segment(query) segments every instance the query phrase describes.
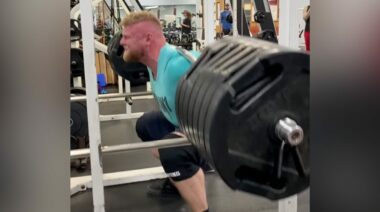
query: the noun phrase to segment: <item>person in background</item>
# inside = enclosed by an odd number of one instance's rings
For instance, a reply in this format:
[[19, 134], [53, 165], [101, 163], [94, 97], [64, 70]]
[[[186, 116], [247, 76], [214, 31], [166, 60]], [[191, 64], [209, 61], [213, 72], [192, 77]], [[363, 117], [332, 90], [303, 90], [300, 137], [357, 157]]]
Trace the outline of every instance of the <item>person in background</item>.
[[224, 11], [221, 12], [220, 17], [220, 23], [222, 27], [223, 34], [226, 35], [231, 35], [232, 33], [232, 14], [230, 10], [230, 6], [227, 2], [224, 7]]
[[310, 5], [309, 5], [305, 7], [303, 11], [303, 18], [305, 22], [304, 36], [306, 48], [307, 51], [310, 51]]
[[190, 34], [191, 32], [191, 20], [192, 16], [190, 12], [187, 10], [185, 10], [181, 13], [183, 14], [185, 18], [181, 24], [182, 29], [182, 33], [186, 34]]

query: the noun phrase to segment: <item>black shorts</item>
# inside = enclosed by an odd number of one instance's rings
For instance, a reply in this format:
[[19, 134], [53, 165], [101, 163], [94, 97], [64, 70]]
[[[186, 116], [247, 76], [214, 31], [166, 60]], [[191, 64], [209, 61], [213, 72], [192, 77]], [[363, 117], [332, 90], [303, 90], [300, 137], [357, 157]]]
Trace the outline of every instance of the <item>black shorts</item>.
[[[180, 147], [163, 148], [159, 149], [160, 159], [162, 165], [166, 173], [175, 181], [181, 181], [189, 178], [193, 176], [201, 167], [205, 167], [207, 163], [201, 156], [195, 147], [191, 146], [184, 146]], [[175, 131], [175, 126], [170, 123], [164, 116], [160, 111], [154, 111], [152, 112], [148, 112], [138, 119], [136, 123], [136, 131], [138, 136], [144, 141], [148, 141], [164, 139], [177, 138], [181, 136], [171, 133]]]

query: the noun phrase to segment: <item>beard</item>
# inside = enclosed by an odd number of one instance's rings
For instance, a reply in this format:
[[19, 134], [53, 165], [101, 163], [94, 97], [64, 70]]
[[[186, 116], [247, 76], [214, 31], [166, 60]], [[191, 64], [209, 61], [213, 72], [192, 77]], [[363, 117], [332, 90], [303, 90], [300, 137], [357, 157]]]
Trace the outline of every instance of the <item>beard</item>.
[[126, 50], [128, 51], [124, 51], [123, 54], [123, 60], [126, 62], [140, 62], [141, 57], [138, 53], [130, 51], [131, 50]]

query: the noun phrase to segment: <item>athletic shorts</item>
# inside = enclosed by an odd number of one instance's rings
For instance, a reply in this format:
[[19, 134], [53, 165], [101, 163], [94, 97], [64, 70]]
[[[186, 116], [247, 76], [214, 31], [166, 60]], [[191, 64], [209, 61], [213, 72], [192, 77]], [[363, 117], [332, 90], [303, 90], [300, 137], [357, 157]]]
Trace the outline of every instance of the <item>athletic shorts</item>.
[[[194, 146], [180, 146], [182, 147], [160, 148], [159, 150], [160, 160], [163, 167], [168, 176], [175, 181], [181, 181], [189, 178], [193, 176], [199, 169], [199, 168], [207, 166], [206, 162], [201, 156], [197, 150]], [[168, 121], [160, 111], [154, 111], [152, 112], [147, 112], [137, 120], [136, 125], [136, 131], [141, 140], [145, 142], [155, 140], [168, 139], [173, 138], [177, 138], [182, 137], [173, 133], [176, 129], [176, 127]]]

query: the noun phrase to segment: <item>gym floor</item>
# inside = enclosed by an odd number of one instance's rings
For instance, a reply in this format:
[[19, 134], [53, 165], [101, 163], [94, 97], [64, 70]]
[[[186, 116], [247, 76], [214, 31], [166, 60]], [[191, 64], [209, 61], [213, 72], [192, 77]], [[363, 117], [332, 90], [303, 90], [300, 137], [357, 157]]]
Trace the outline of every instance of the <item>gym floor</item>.
[[[105, 187], [105, 207], [107, 212], [135, 211], [160, 212], [166, 211], [177, 212], [186, 212], [190, 210], [181, 198], [154, 198], [146, 195], [146, 187], [154, 181], [152, 181]], [[226, 186], [217, 173], [208, 173], [206, 176], [207, 195], [210, 211], [215, 212], [278, 212], [278, 201], [271, 201], [261, 197], [238, 191], [234, 191]], [[151, 155], [149, 150], [141, 150], [115, 154], [103, 155], [103, 169], [104, 173], [108, 173], [121, 171], [155, 167], [160, 165], [159, 161], [155, 160]], [[122, 120], [101, 122], [101, 131], [102, 145], [113, 145], [140, 141], [134, 130], [136, 119]], [[79, 192], [71, 197], [71, 212], [93, 212], [92, 193], [90, 189], [84, 192]], [[125, 113], [125, 101], [120, 101], [116, 102], [100, 103], [100, 114], [107, 115]], [[157, 105], [153, 99], [148, 99], [144, 100], [134, 100], [132, 108], [132, 112], [143, 112], [158, 109]], [[310, 212], [309, 195], [309, 189], [298, 195], [298, 212]], [[91, 175], [89, 169], [79, 173], [76, 169], [71, 169], [71, 177]], [[146, 86], [132, 87], [132, 91], [144, 91]], [[109, 92], [116, 92], [116, 88], [109, 88]]]

